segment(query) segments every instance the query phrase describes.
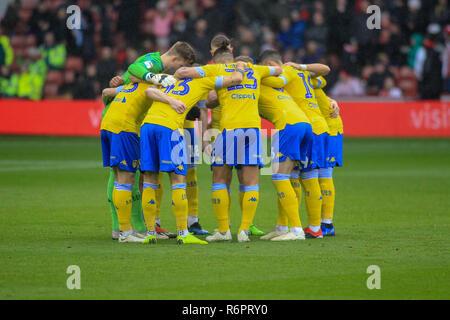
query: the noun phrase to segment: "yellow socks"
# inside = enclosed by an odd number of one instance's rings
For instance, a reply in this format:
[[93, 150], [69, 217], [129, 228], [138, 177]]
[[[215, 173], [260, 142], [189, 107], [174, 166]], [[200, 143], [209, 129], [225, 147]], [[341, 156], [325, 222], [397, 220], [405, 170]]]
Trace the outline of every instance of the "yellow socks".
[[308, 216], [309, 224], [311, 226], [320, 226], [321, 218], [322, 200], [321, 191], [318, 179], [318, 170], [313, 170], [306, 172], [302, 173], [302, 178], [301, 183], [304, 189], [306, 208]]
[[229, 196], [227, 186], [226, 184], [214, 183], [212, 187], [212, 203], [215, 214], [218, 222], [219, 228], [219, 232], [225, 232], [229, 230]]
[[157, 205], [156, 196], [157, 192], [156, 192], [158, 185], [149, 183], [143, 183], [142, 205], [143, 211], [146, 224], [148, 230], [151, 231], [155, 230], [155, 220], [157, 216]]
[[156, 217], [155, 222], [161, 225], [160, 220], [160, 213], [162, 198], [163, 194], [162, 179], [163, 174], [160, 171], [158, 178], [158, 182], [157, 186], [155, 199], [156, 203]]
[[131, 224], [130, 226], [132, 203], [132, 190], [133, 186], [130, 184], [123, 184], [115, 183], [114, 189], [112, 195], [114, 204], [118, 218], [119, 224], [119, 231], [127, 231], [131, 230]]
[[301, 227], [301, 222], [300, 222], [298, 205], [297, 196], [291, 184], [289, 174], [272, 174], [272, 181], [277, 191], [278, 199], [284, 212], [287, 216], [290, 227]]
[[[197, 182], [196, 167], [187, 170], [186, 183], [186, 191], [188, 203], [189, 222], [198, 221], [198, 186]], [[190, 226], [192, 223], [187, 224]]]
[[332, 168], [327, 168], [325, 169], [319, 169], [319, 182], [323, 199], [322, 202], [322, 223], [332, 224], [333, 220], [334, 209], [335, 195], [335, 189], [332, 177]]
[[280, 200], [280, 198], [277, 198], [278, 214], [277, 226], [285, 226], [287, 227], [289, 223], [288, 221], [288, 217], [284, 209]]
[[297, 196], [299, 210], [301, 204], [302, 194], [301, 185], [299, 179], [299, 173], [294, 171], [290, 175], [290, 181], [293, 188]]
[[183, 236], [188, 236], [187, 227], [188, 205], [186, 190], [186, 184], [184, 183], [172, 185], [172, 209], [174, 213], [176, 220], [178, 235]]
[[242, 203], [244, 195], [244, 186], [243, 184], [239, 184], [239, 203], [241, 211], [242, 211]]
[[253, 186], [244, 186], [243, 189], [244, 192], [242, 200], [242, 216], [241, 225], [238, 231], [238, 235], [242, 230], [247, 230], [249, 229], [254, 217], [259, 200], [259, 185], [255, 185]]

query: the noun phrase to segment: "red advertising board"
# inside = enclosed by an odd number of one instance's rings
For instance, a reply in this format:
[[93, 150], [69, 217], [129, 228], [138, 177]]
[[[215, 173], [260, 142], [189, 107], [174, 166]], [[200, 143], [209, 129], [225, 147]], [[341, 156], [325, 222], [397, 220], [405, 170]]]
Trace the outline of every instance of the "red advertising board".
[[[448, 102], [432, 101], [402, 102], [384, 102], [340, 101], [341, 113], [344, 124], [344, 135], [356, 137], [450, 137], [450, 109]], [[39, 135], [86, 136], [98, 136], [103, 106], [100, 101], [77, 101], [55, 100], [33, 101], [9, 99], [0, 99], [0, 134]], [[272, 128], [271, 124], [263, 120], [263, 128]]]

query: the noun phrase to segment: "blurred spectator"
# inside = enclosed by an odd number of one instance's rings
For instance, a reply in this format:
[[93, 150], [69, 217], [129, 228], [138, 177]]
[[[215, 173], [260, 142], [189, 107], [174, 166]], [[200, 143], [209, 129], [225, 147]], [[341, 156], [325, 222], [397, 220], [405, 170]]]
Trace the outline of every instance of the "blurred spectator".
[[209, 54], [210, 44], [211, 38], [207, 32], [208, 26], [208, 22], [204, 19], [199, 19], [195, 24], [195, 28], [194, 32], [189, 34], [186, 40], [198, 51], [197, 60], [198, 63], [202, 64], [206, 63], [209, 59]]
[[384, 85], [382, 90], [381, 91], [379, 96], [383, 97], [396, 98], [401, 98], [402, 96], [402, 92], [399, 88], [395, 86], [395, 82], [393, 78], [391, 77], [387, 77], [384, 82]]
[[436, 43], [427, 37], [424, 41], [422, 46], [417, 53], [414, 71], [419, 81], [419, 94], [421, 99], [439, 99], [442, 88], [442, 64], [441, 57], [438, 51], [435, 49]]
[[307, 64], [313, 63], [317, 63], [321, 58], [323, 54], [323, 52], [318, 45], [316, 41], [311, 41], [306, 42], [305, 53], [305, 54], [302, 60], [302, 63]]
[[414, 69], [415, 63], [416, 55], [419, 49], [421, 48], [423, 40], [423, 36], [420, 34], [416, 33], [411, 36], [411, 46], [408, 52], [408, 65], [412, 68]]
[[171, 26], [172, 21], [174, 17], [173, 12], [168, 6], [168, 1], [164, 0], [157, 1], [156, 10], [153, 18], [152, 31], [153, 35], [158, 38], [168, 38], [170, 32]]
[[308, 25], [305, 32], [305, 41], [309, 42], [310, 41], [315, 41], [322, 52], [325, 52], [327, 48], [328, 32], [328, 28], [326, 24], [325, 25], [325, 20], [322, 12], [314, 12], [312, 20]]
[[0, 27], [0, 66], [10, 66], [13, 61], [14, 57], [14, 53], [12, 48], [10, 42], [9, 38], [5, 35], [3, 33], [3, 29], [4, 28]]
[[12, 72], [11, 68], [7, 67], [6, 65], [2, 65], [1, 67], [0, 65], [0, 97], [13, 97], [17, 96], [18, 89], [19, 75], [20, 74]]
[[338, 82], [334, 86], [331, 90], [331, 96], [359, 96], [364, 94], [362, 83], [359, 79], [344, 71], [341, 71]]
[[[361, 85], [357, 78], [367, 79], [369, 94], [384, 94], [391, 83], [387, 78], [394, 76], [405, 96], [411, 96], [404, 84], [409, 81], [409, 88], [419, 87], [420, 97], [438, 97], [444, 86], [439, 84], [436, 75], [440, 74], [446, 84], [445, 89], [449, 90], [448, 36], [443, 31], [449, 20], [449, 0], [354, 0], [281, 0], [277, 1], [263, 0], [115, 0], [111, 1], [97, 0], [41, 0], [9, 0], [5, 14], [0, 22], [3, 32], [0, 32], [0, 63], [11, 62], [11, 48], [14, 55], [10, 67], [1, 69], [0, 88], [11, 88], [8, 95], [13, 92], [22, 70], [29, 75], [32, 63], [27, 55], [29, 47], [42, 48], [46, 60], [51, 68], [64, 68], [63, 53], [51, 49], [63, 44], [71, 62], [70, 72], [64, 74], [62, 86], [58, 81], [59, 90], [71, 91], [74, 82], [79, 89], [83, 78], [90, 82], [89, 74], [95, 73], [99, 81], [93, 81], [94, 94], [100, 94], [99, 85], [104, 86], [109, 76], [127, 68], [137, 56], [149, 52], [165, 50], [177, 40], [190, 41], [198, 51], [199, 62], [205, 63], [210, 59], [209, 42], [216, 33], [223, 32], [233, 39], [236, 55], [243, 54], [255, 57], [263, 50], [270, 49], [280, 50], [284, 61], [291, 60], [298, 62], [325, 62], [333, 68], [327, 79], [329, 88], [346, 88], [357, 82]], [[81, 28], [70, 30], [66, 27], [67, 14], [66, 8], [75, 3], [81, 8]], [[368, 5], [377, 4], [381, 9], [381, 30], [371, 30], [367, 29]], [[56, 91], [54, 82], [51, 87], [45, 87], [46, 97], [51, 97]], [[383, 67], [370, 66], [381, 56]], [[421, 83], [418, 87], [416, 80], [407, 65], [414, 70]], [[425, 36], [434, 46], [421, 45]], [[76, 92], [79, 97], [93, 95]], [[405, 79], [401, 79], [401, 70], [405, 70]], [[426, 83], [433, 83], [433, 88], [427, 87]], [[352, 76], [341, 74], [342, 69]], [[46, 39], [51, 32], [54, 39]], [[77, 57], [83, 58], [83, 62], [77, 62]], [[437, 73], [441, 61], [442, 69]], [[357, 90], [347, 90], [359, 94]], [[383, 68], [382, 72], [375, 70]], [[76, 71], [78, 75], [74, 81]]]
[[[138, 53], [134, 48], [130, 47], [126, 49], [126, 56], [121, 65], [121, 69], [123, 70], [127, 70], [129, 66], [133, 63], [139, 58], [139, 54]], [[145, 53], [147, 53], [151, 51], [152, 50], [146, 50]], [[104, 88], [103, 85], [102, 88]]]
[[47, 66], [46, 62], [40, 55], [36, 48], [29, 48], [27, 55], [30, 58], [24, 62], [21, 67], [20, 75], [18, 81], [18, 85], [17, 96], [20, 98], [27, 98], [33, 100], [40, 100], [42, 97], [42, 93], [45, 80], [47, 72]]
[[374, 71], [370, 76], [367, 82], [367, 93], [373, 95], [375, 95], [379, 94], [384, 85], [385, 81], [385, 79], [389, 77], [393, 77], [393, 75], [387, 70], [386, 65], [381, 59], [378, 59], [374, 67]]
[[44, 39], [44, 43], [39, 49], [40, 53], [50, 69], [61, 69], [64, 67], [66, 59], [66, 49], [63, 43], [55, 43], [55, 35], [51, 32], [47, 32]]
[[94, 99], [98, 96], [99, 92], [99, 86], [96, 80], [96, 69], [95, 65], [91, 64], [87, 66], [86, 73], [82, 73], [78, 74], [77, 79], [72, 88], [72, 95], [73, 99]]
[[442, 73], [444, 81], [445, 89], [445, 93], [450, 93], [450, 24], [446, 26], [445, 31], [445, 48], [443, 54], [443, 64]]
[[[116, 61], [112, 56], [112, 51], [110, 47], [104, 47], [102, 50], [102, 56], [98, 63], [97, 68], [97, 78], [100, 84], [101, 88], [108, 87], [109, 82], [111, 78], [115, 76], [115, 73], [117, 69]], [[136, 60], [135, 58], [130, 64]]]

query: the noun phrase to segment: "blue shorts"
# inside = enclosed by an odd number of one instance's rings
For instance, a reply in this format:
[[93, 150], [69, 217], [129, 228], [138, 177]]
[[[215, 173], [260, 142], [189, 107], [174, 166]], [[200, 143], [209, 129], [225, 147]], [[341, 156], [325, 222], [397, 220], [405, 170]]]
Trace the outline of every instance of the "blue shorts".
[[187, 157], [187, 170], [191, 169], [196, 167], [196, 163], [198, 163], [200, 159], [199, 153], [198, 140], [195, 128], [185, 128], [184, 130], [184, 134], [186, 143]]
[[343, 164], [343, 134], [338, 133], [336, 136], [329, 136], [328, 141], [328, 148], [329, 166], [331, 167], [342, 166]]
[[229, 166], [235, 166], [238, 168], [243, 165], [257, 165], [263, 168], [262, 150], [260, 130], [257, 128], [245, 128], [241, 129], [223, 130], [222, 134], [219, 134], [214, 142], [212, 161], [212, 166], [222, 166], [225, 164]]
[[139, 138], [136, 133], [126, 132], [123, 131], [117, 134], [106, 130], [101, 130], [101, 140], [103, 160], [103, 167], [114, 167], [116, 166], [120, 169], [135, 173], [139, 167], [140, 163], [140, 157]]
[[329, 133], [323, 133], [319, 135], [313, 133], [313, 139], [311, 157], [306, 167], [302, 169], [302, 172], [305, 172], [320, 168], [328, 168], [328, 143]]
[[313, 135], [311, 124], [302, 122], [295, 124], [286, 124], [285, 128], [275, 133], [272, 138], [272, 162], [284, 162], [288, 157], [294, 161], [299, 161], [302, 167], [306, 167], [309, 159], [311, 158]]
[[141, 150], [141, 171], [164, 172], [174, 172], [181, 175], [186, 175], [186, 146], [184, 138], [180, 130], [174, 130], [160, 125], [145, 123], [141, 128], [140, 136], [141, 140], [140, 148]]

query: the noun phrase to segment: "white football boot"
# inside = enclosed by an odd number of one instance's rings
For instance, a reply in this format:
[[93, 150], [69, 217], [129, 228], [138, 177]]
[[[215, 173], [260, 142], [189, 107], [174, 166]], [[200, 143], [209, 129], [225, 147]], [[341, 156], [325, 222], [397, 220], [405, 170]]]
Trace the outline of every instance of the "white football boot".
[[240, 242], [249, 242], [250, 240], [248, 236], [248, 230], [243, 229], [238, 235], [237, 238], [239, 243]]
[[232, 241], [232, 236], [230, 230], [229, 230], [224, 234], [218, 231], [214, 232], [214, 234], [206, 237], [205, 240], [209, 242], [228, 241]]
[[120, 231], [118, 230], [112, 230], [112, 240], [118, 240], [120, 235]]
[[292, 241], [301, 240], [305, 240], [305, 235], [303, 231], [302, 229], [302, 231], [297, 234], [296, 234], [293, 232], [288, 232], [273, 238], [269, 240], [273, 241]]
[[271, 240], [273, 238], [281, 236], [288, 233], [289, 232], [288, 230], [284, 231], [279, 231], [275, 229], [274, 230], [265, 235], [260, 237], [260, 239], [265, 240]]
[[131, 233], [127, 235], [124, 235], [124, 234], [121, 230], [118, 240], [119, 243], [143, 243], [144, 239], [135, 235], [136, 234]]

